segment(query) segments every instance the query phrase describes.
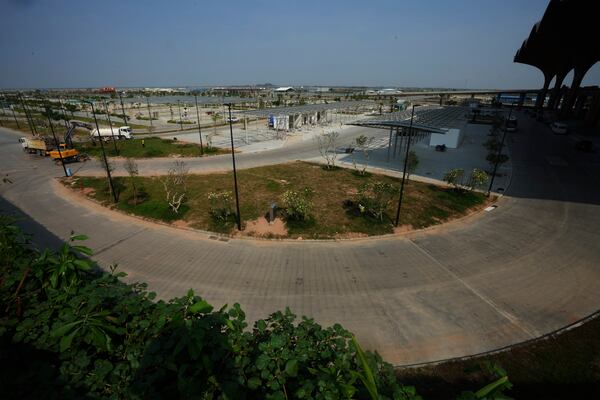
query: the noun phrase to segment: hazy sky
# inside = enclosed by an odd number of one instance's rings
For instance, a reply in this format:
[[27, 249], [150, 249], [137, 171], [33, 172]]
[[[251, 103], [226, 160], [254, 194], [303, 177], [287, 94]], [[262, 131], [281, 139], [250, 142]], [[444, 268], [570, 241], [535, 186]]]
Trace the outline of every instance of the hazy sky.
[[[48, 87], [149, 86], [196, 86], [265, 83], [300, 85], [349, 85], [492, 88], [539, 88], [542, 83], [542, 74], [533, 67], [512, 62], [515, 53], [535, 22], [541, 19], [548, 0], [492, 0], [351, 1], [347, 0], [199, 1], [136, 1], [0, 0], [0, 88]], [[597, 64], [585, 79], [584, 84], [600, 84], [600, 68]]]

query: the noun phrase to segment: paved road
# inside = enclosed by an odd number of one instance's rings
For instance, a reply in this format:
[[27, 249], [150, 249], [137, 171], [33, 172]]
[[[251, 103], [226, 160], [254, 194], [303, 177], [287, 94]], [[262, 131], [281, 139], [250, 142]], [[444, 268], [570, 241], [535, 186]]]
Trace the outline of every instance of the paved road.
[[[289, 305], [295, 313], [310, 315], [323, 325], [338, 322], [355, 332], [365, 347], [378, 350], [387, 361], [400, 365], [436, 360], [482, 352], [530, 339], [570, 324], [598, 310], [600, 303], [600, 208], [599, 155], [575, 154], [570, 137], [558, 137], [523, 117], [520, 131], [510, 136], [513, 165], [513, 182], [498, 208], [462, 222], [451, 223], [434, 230], [402, 236], [339, 242], [272, 242], [237, 239], [219, 241], [202, 234], [149, 224], [131, 217], [118, 216], [105, 209], [78, 202], [56, 186], [49, 177], [60, 175], [60, 168], [49, 168], [46, 160], [28, 161], [15, 144], [14, 136], [0, 130], [1, 171], [9, 173], [15, 183], [0, 187], [0, 194], [11, 204], [0, 203], [1, 208], [17, 207], [34, 221], [26, 220], [24, 225], [50, 243], [66, 237], [73, 230], [91, 235], [90, 244], [96, 251], [95, 259], [103, 265], [117, 262], [132, 280], [146, 281], [162, 298], [182, 294], [191, 287], [214, 304], [240, 302], [252, 320]], [[286, 155], [279, 151], [248, 156], [247, 163], [274, 162]], [[299, 148], [297, 157], [313, 150]]]

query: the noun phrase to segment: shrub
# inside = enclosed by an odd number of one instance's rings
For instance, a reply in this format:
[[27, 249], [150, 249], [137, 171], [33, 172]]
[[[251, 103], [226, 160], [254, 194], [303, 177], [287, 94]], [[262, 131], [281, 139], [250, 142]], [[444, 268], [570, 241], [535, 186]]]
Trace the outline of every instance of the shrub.
[[460, 168], [455, 168], [450, 170], [444, 175], [443, 180], [450, 185], [454, 187], [454, 189], [460, 189], [463, 183], [464, 169]]
[[284, 205], [286, 218], [291, 220], [302, 221], [309, 219], [313, 206], [311, 199], [314, 192], [310, 187], [306, 187], [300, 191], [289, 190], [283, 193], [281, 199]]
[[399, 188], [389, 183], [378, 181], [367, 183], [360, 186], [358, 190], [358, 197], [356, 202], [361, 213], [370, 215], [382, 221], [383, 221], [386, 211], [394, 198], [399, 192]]
[[125, 284], [118, 279], [126, 276], [113, 266], [110, 273], [94, 269], [92, 262], [79, 257], [76, 252], [92, 255], [86, 247], [65, 245], [59, 252], [46, 251], [39, 253], [30, 246], [17, 228], [0, 219], [0, 303], [0, 354], [5, 368], [0, 376], [3, 398], [112, 398], [134, 399], [191, 398], [216, 399], [350, 398], [417, 399], [414, 388], [402, 386], [396, 379], [392, 366], [384, 362], [379, 355], [362, 351], [350, 333], [339, 325], [323, 328], [307, 317], [296, 323], [296, 316], [286, 309], [254, 323], [253, 330], [248, 330], [245, 315], [239, 305], [214, 310], [210, 304], [190, 290], [182, 297], [154, 302], [155, 294], [147, 291], [145, 283]]
[[488, 175], [485, 171], [478, 169], [473, 169], [470, 176], [469, 183], [468, 185], [471, 190], [478, 188], [482, 186], [486, 183], [488, 179]]
[[210, 203], [210, 209], [209, 211], [211, 216], [215, 221], [223, 223], [227, 221], [232, 214], [232, 191], [224, 191], [222, 192], [212, 192], [208, 193], [208, 199]]

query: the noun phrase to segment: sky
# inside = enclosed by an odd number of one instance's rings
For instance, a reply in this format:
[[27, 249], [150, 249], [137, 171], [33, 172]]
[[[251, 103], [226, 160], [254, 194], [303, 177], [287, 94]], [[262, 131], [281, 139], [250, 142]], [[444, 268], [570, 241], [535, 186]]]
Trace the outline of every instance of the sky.
[[[203, 1], [105, 0], [101, 1], [69, 0], [0, 0], [0, 88], [213, 86], [270, 83], [282, 85], [425, 87], [509, 89], [542, 87], [542, 75], [536, 68], [512, 62], [515, 53], [545, 10], [548, 0], [423, 0], [419, 1], [383, 0], [303, 0]], [[587, 75], [583, 85], [600, 84], [600, 68], [597, 63]]]

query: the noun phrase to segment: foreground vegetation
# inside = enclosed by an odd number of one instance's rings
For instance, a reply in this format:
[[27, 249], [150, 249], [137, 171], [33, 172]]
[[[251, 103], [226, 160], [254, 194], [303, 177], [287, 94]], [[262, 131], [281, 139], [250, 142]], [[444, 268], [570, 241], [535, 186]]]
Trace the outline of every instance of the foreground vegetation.
[[[147, 291], [144, 284], [124, 284], [118, 279], [126, 275], [111, 267], [111, 274], [97, 271], [91, 261], [78, 257], [77, 253], [91, 255], [91, 249], [77, 245], [64, 245], [57, 253], [33, 250], [17, 228], [2, 217], [0, 221], [0, 298], [2, 306], [0, 310], [0, 382], [3, 398], [118, 398], [137, 399], [185, 398], [270, 399], [299, 398], [374, 398], [417, 399], [414, 388], [403, 386], [396, 381], [392, 367], [375, 354], [362, 351], [350, 333], [338, 325], [325, 329], [306, 317], [297, 323], [290, 310], [274, 313], [266, 319], [257, 321], [248, 331], [244, 313], [238, 304], [217, 310], [190, 290], [185, 296], [167, 301], [153, 301], [155, 294]], [[85, 236], [74, 236], [71, 241], [84, 240]]]
[[[89, 260], [80, 255], [92, 255], [92, 250], [76, 243], [87, 238], [82, 235], [71, 236], [71, 244], [64, 244], [58, 251], [36, 250], [9, 218], [0, 215], [0, 387], [5, 399], [77, 399], [81, 398], [148, 399], [178, 398], [185, 399], [399, 399], [420, 399], [414, 387], [402, 385], [397, 379], [392, 366], [375, 353], [363, 351], [351, 334], [339, 325], [323, 328], [307, 317], [298, 322], [289, 310], [275, 313], [248, 328], [243, 310], [237, 304], [217, 310], [190, 290], [185, 296], [167, 301], [154, 301], [155, 294], [147, 291], [145, 283], [125, 284], [119, 280], [126, 275], [111, 265], [110, 273], [102, 272]], [[500, 399], [510, 384], [504, 375], [475, 392], [466, 391], [460, 394], [460, 399]]]
[[[400, 179], [381, 175], [361, 175], [351, 170], [339, 168], [328, 170], [319, 165], [303, 162], [284, 164], [238, 171], [241, 215], [244, 223], [264, 216], [273, 202], [278, 203], [278, 213], [285, 218], [289, 238], [328, 238], [358, 235], [375, 235], [392, 233], [394, 228], [392, 219], [395, 215]], [[165, 201], [163, 181], [158, 177], [137, 177], [138, 200], [134, 201], [132, 180], [127, 177], [116, 178], [119, 200], [117, 208], [134, 214], [167, 222], [181, 220], [195, 228], [229, 233], [233, 231], [235, 218], [231, 193], [233, 179], [230, 172], [206, 175], [188, 175], [186, 183], [186, 200], [176, 214]], [[449, 188], [413, 181], [406, 182], [402, 212], [402, 224], [415, 228], [424, 228], [465, 214], [470, 210], [485, 203], [486, 199], [483, 194], [471, 191]], [[109, 204], [110, 198], [105, 178], [80, 177], [63, 181], [74, 188], [83, 190], [94, 199]], [[222, 200], [214, 196], [225, 194], [227, 204], [221, 206], [226, 210], [216, 218], [211, 199]], [[300, 218], [293, 218], [292, 209], [302, 214]], [[311, 194], [304, 205], [304, 193]], [[365, 205], [369, 208], [370, 212], [365, 212]]]
[[[191, 157], [197, 157], [201, 155], [201, 150], [198, 144], [177, 141], [155, 137], [143, 139], [117, 140], [116, 142], [118, 153], [115, 150], [111, 140], [103, 144], [107, 155], [113, 157], [118, 155], [124, 157], [139, 158], [164, 157], [174, 156]], [[75, 146], [80, 152], [85, 153], [93, 157], [99, 157], [102, 155], [100, 143], [86, 142], [84, 143], [75, 143]], [[210, 155], [227, 153], [227, 151], [219, 148], [204, 146], [203, 151], [204, 155]]]

